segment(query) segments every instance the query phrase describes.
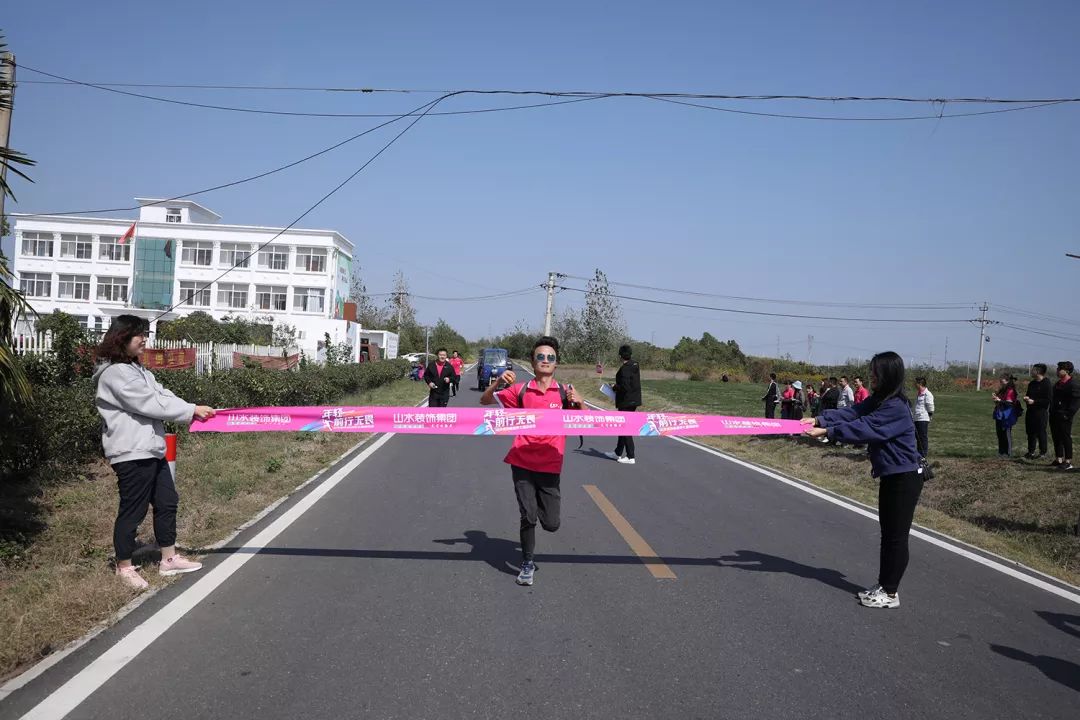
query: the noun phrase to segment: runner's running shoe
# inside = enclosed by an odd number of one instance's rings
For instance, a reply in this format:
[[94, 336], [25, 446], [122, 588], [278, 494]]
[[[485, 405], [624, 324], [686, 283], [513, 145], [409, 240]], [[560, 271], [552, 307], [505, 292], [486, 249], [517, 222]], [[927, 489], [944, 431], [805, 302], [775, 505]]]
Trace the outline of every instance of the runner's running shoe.
[[885, 609], [898, 608], [900, 604], [898, 593], [891, 596], [879, 587], [871, 595], [859, 599], [863, 606], [873, 608], [883, 608]]
[[533, 585], [533, 582], [535, 567], [532, 561], [527, 561], [521, 565], [520, 571], [516, 579], [517, 584], [525, 586], [529, 586]]

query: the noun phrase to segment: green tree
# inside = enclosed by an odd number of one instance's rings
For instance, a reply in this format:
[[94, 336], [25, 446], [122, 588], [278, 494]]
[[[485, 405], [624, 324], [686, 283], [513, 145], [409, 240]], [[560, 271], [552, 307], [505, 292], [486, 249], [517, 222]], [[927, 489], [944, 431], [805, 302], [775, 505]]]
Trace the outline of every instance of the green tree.
[[455, 349], [464, 354], [469, 346], [467, 340], [444, 320], [440, 318], [436, 324], [432, 329], [430, 340], [430, 344], [433, 352], [439, 347], [446, 347], [450, 353]]
[[61, 311], [57, 310], [47, 315], [38, 316], [35, 325], [38, 332], [47, 332], [51, 334], [53, 355], [56, 367], [56, 378], [59, 383], [66, 384], [80, 376], [89, 376], [93, 369], [93, 348], [88, 334], [84, 331], [75, 317]]

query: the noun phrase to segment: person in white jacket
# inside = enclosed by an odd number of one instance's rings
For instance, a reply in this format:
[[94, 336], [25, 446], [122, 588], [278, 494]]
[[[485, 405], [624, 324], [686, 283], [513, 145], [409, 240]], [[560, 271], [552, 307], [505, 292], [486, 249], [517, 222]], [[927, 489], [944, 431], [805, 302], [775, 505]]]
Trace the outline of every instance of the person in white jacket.
[[917, 447], [920, 457], [924, 459], [928, 456], [928, 433], [929, 425], [935, 411], [934, 398], [932, 392], [928, 390], [926, 377], [916, 377], [916, 384], [917, 392], [913, 414], [916, 432]]
[[837, 402], [837, 409], [841, 409], [851, 407], [855, 405], [854, 396], [854, 392], [848, 381], [847, 376], [841, 376], [839, 380], [840, 384], [840, 395]]
[[186, 402], [160, 385], [139, 360], [145, 349], [148, 324], [145, 319], [132, 315], [121, 315], [114, 319], [98, 350], [100, 365], [95, 373], [96, 395], [95, 404], [102, 419], [102, 439], [105, 456], [117, 474], [120, 502], [114, 529], [117, 575], [130, 587], [141, 590], [149, 586], [131, 562], [136, 545], [136, 530], [152, 504], [155, 538], [161, 550], [160, 576], [168, 576], [198, 571], [202, 566], [177, 554], [175, 546], [178, 496], [165, 453], [164, 421], [189, 423], [194, 419], [204, 420], [216, 414], [212, 408]]

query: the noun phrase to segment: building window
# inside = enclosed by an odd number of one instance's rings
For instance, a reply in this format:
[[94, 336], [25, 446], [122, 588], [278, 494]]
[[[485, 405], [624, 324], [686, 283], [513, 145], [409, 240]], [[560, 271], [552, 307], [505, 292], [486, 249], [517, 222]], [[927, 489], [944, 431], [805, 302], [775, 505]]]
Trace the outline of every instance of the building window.
[[130, 262], [131, 254], [131, 243], [119, 244], [119, 236], [100, 236], [99, 241], [99, 260]]
[[325, 272], [326, 268], [327, 253], [325, 249], [301, 247], [297, 249], [297, 269], [309, 272]]
[[121, 277], [97, 277], [97, 300], [111, 302], [126, 302], [128, 299], [128, 279]]
[[181, 215], [181, 208], [166, 208], [166, 223], [181, 223], [182, 220]]
[[46, 298], [51, 296], [51, 274], [47, 273], [21, 273], [20, 289], [24, 296], [29, 297], [39, 297]]
[[199, 266], [204, 266], [208, 267], [212, 265], [213, 246], [213, 242], [183, 241], [181, 261], [182, 265]]
[[53, 245], [54, 239], [52, 233], [34, 232], [22, 232], [22, 253], [24, 256], [45, 257], [51, 257], [53, 253]]
[[325, 293], [323, 289], [319, 288], [301, 288], [299, 287], [294, 289], [294, 310], [305, 312], [324, 312]]
[[224, 267], [248, 268], [251, 249], [250, 244], [234, 243], [222, 243], [220, 247], [219, 260], [219, 264]]
[[270, 245], [260, 250], [258, 254], [257, 264], [259, 269], [268, 270], [289, 270], [289, 250], [287, 247]]
[[200, 286], [200, 283], [192, 281], [182, 281], [180, 284], [180, 299], [182, 303], [197, 307], [210, 307], [211, 292], [210, 285]]
[[60, 257], [67, 259], [92, 259], [92, 235], [61, 234]]
[[245, 309], [247, 306], [248, 286], [241, 284], [219, 283], [218, 288], [218, 306], [235, 309]]
[[90, 294], [90, 277], [81, 275], [64, 275], [62, 274], [58, 276], [58, 298], [70, 300], [89, 300]]
[[266, 286], [258, 285], [256, 288], [256, 307], [264, 310], [287, 311], [287, 288], [283, 286]]

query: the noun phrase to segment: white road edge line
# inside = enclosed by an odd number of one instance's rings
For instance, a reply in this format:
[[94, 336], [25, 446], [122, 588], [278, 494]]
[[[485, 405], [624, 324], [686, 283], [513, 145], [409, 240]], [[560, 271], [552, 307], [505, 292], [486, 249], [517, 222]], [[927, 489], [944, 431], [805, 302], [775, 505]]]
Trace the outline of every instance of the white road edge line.
[[[1045, 574], [1016, 562], [1016, 564], [1029, 572], [1024, 572], [965, 548], [966, 543], [942, 533], [937, 533], [948, 539], [944, 540], [913, 527], [910, 534], [931, 544], [1077, 604], [1080, 604], [1080, 594], [1033, 576], [1028, 573]], [[809, 486], [801, 482], [794, 481], [781, 475], [700, 443], [674, 436], [666, 436], [670, 439], [729, 461], [833, 504], [876, 521], [878, 514], [861, 506], [853, 501], [843, 500]], [[609, 409], [587, 401], [586, 404], [595, 409], [602, 410]], [[1006, 562], [1013, 562], [1001, 556], [995, 556]], [[1062, 583], [1071, 587], [1068, 583]]]
[[58, 720], [66, 716], [167, 630], [258, 553], [249, 551], [264, 548], [395, 435], [387, 434], [378, 439], [245, 544], [246, 551], [231, 554], [189, 588], [142, 623], [24, 715], [23, 720]]
[[[21, 720], [59, 720], [67, 715], [171, 626], [259, 552], [250, 552], [252, 548], [261, 549], [271, 542], [363, 462], [396, 434], [388, 433], [377, 439], [274, 522], [245, 544], [245, 552], [233, 554], [205, 575], [191, 587], [158, 611], [24, 715]], [[141, 596], [122, 608], [117, 614], [82, 637], [0, 686], [0, 700], [29, 683], [133, 611], [156, 594], [159, 590]], [[278, 499], [223, 540], [206, 548], [213, 549], [222, 547], [272, 512], [288, 499], [322, 477], [324, 471], [320, 471], [285, 496]], [[354, 451], [355, 447], [342, 454], [331, 465]], [[426, 406], [428, 401], [424, 400], [418, 406]]]
[[[1077, 604], [1080, 604], [1080, 593], [1073, 592], [966, 549], [953, 543], [963, 544], [962, 541], [951, 538], [947, 541], [916, 529], [912, 529], [911, 535], [960, 556]], [[673, 440], [724, 459], [790, 486], [833, 504], [876, 521], [878, 514], [850, 502], [845, 501], [823, 492], [717, 450], [683, 438], [668, 436]]]

